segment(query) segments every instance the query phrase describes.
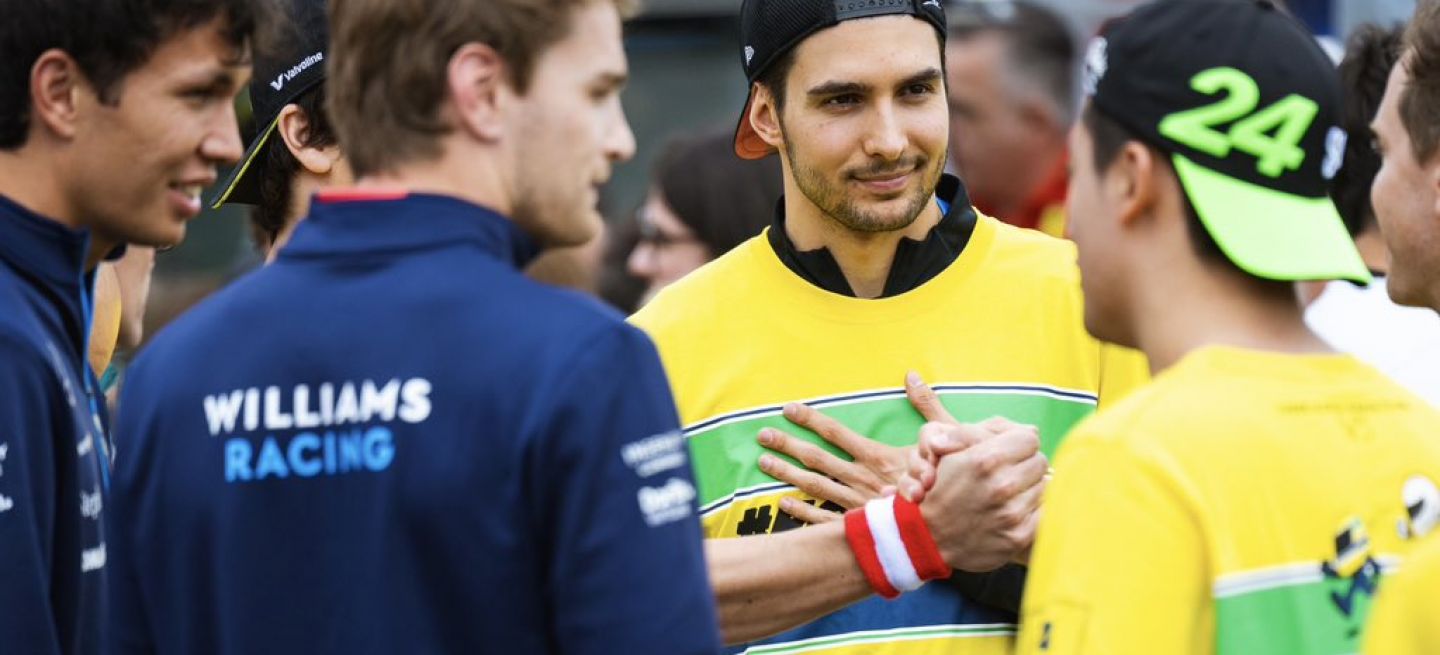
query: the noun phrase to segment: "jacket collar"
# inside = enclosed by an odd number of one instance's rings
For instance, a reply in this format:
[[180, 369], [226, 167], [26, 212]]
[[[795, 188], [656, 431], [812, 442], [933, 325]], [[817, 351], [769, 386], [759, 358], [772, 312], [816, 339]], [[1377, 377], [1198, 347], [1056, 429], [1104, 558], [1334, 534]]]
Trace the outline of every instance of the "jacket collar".
[[[919, 287], [949, 267], [959, 256], [968, 242], [978, 219], [961, 179], [950, 175], [943, 175], [935, 193], [944, 213], [942, 220], [921, 240], [905, 238], [899, 242], [882, 297], [896, 296]], [[786, 234], [783, 197], [777, 204], [775, 219], [767, 232], [768, 242], [779, 258], [792, 272], [814, 285], [829, 292], [851, 297], [855, 295], [834, 257], [826, 248], [804, 251], [798, 249]]]
[[296, 229], [291, 241], [281, 251], [280, 258], [310, 258], [434, 249], [462, 242], [471, 244], [518, 269], [532, 261], [539, 253], [538, 245], [511, 220], [492, 210], [449, 196], [414, 193], [339, 189], [321, 192], [315, 196], [309, 215]]

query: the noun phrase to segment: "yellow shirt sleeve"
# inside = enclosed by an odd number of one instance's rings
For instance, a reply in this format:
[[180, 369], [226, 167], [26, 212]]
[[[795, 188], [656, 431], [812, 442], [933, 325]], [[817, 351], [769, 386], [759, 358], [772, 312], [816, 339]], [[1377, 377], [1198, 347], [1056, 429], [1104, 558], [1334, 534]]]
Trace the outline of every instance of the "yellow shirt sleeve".
[[1057, 473], [1046, 494], [1023, 602], [1019, 654], [1065, 655], [1091, 652], [1112, 655], [1212, 653], [1214, 622], [1202, 533], [1194, 513], [1193, 495], [1184, 491], [1169, 467], [1136, 453], [1125, 442], [1097, 438], [1084, 423], [1068, 441], [1057, 458]]
[[1364, 647], [1361, 651], [1366, 655], [1429, 655], [1440, 652], [1440, 609], [1440, 534], [1436, 534], [1406, 559], [1398, 573], [1383, 580], [1364, 635]]
[[1117, 403], [1134, 390], [1151, 382], [1148, 361], [1141, 352], [1107, 343], [1102, 343], [1100, 354], [1100, 381], [1098, 399], [1098, 408], [1103, 409]]

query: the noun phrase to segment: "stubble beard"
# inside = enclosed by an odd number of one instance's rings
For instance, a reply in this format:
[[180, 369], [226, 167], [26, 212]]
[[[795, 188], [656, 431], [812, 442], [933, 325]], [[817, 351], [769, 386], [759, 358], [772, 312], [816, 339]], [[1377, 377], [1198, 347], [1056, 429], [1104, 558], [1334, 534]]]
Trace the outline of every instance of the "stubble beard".
[[873, 175], [902, 170], [913, 170], [926, 176], [920, 185], [910, 196], [904, 210], [895, 216], [864, 209], [845, 191], [843, 182], [839, 185], [834, 184], [819, 170], [806, 164], [797, 154], [792, 142], [786, 140], [785, 148], [797, 187], [825, 215], [849, 231], [866, 234], [875, 234], [902, 230], [910, 226], [919, 217], [934, 194], [944, 170], [923, 154], [908, 158], [895, 164], [878, 163], [860, 171], [848, 171], [841, 174], [844, 179], [858, 174]]

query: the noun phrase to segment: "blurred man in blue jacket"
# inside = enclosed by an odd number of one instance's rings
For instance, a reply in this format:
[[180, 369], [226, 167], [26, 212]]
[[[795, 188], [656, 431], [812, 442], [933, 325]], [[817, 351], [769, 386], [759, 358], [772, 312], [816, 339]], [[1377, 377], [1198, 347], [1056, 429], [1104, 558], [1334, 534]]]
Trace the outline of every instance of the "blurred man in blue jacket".
[[355, 188], [322, 192], [274, 264], [234, 284], [163, 331], [135, 364], [120, 403], [113, 509], [126, 519], [110, 526], [116, 652], [235, 653], [714, 653], [720, 645], [694, 510], [695, 490], [673, 403], [654, 348], [644, 336], [594, 301], [527, 280], [518, 269], [543, 247], [582, 244], [600, 229], [596, 190], [635, 147], [618, 98], [627, 75], [617, 0], [349, 0], [331, 3], [331, 50], [268, 82], [284, 86], [306, 66], [327, 65], [330, 116], [359, 181]]

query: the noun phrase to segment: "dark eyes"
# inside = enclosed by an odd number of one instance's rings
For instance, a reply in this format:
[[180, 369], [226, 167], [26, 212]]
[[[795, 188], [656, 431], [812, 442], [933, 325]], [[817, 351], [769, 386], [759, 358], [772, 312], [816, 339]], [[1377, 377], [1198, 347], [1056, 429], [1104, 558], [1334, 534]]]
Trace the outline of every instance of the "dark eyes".
[[[858, 94], [844, 94], [826, 98], [821, 105], [828, 107], [847, 107], [857, 105], [863, 101], [863, 97]], [[915, 83], [902, 88], [900, 95], [904, 97], [914, 97], [931, 95], [936, 92], [935, 84], [925, 83]]]

